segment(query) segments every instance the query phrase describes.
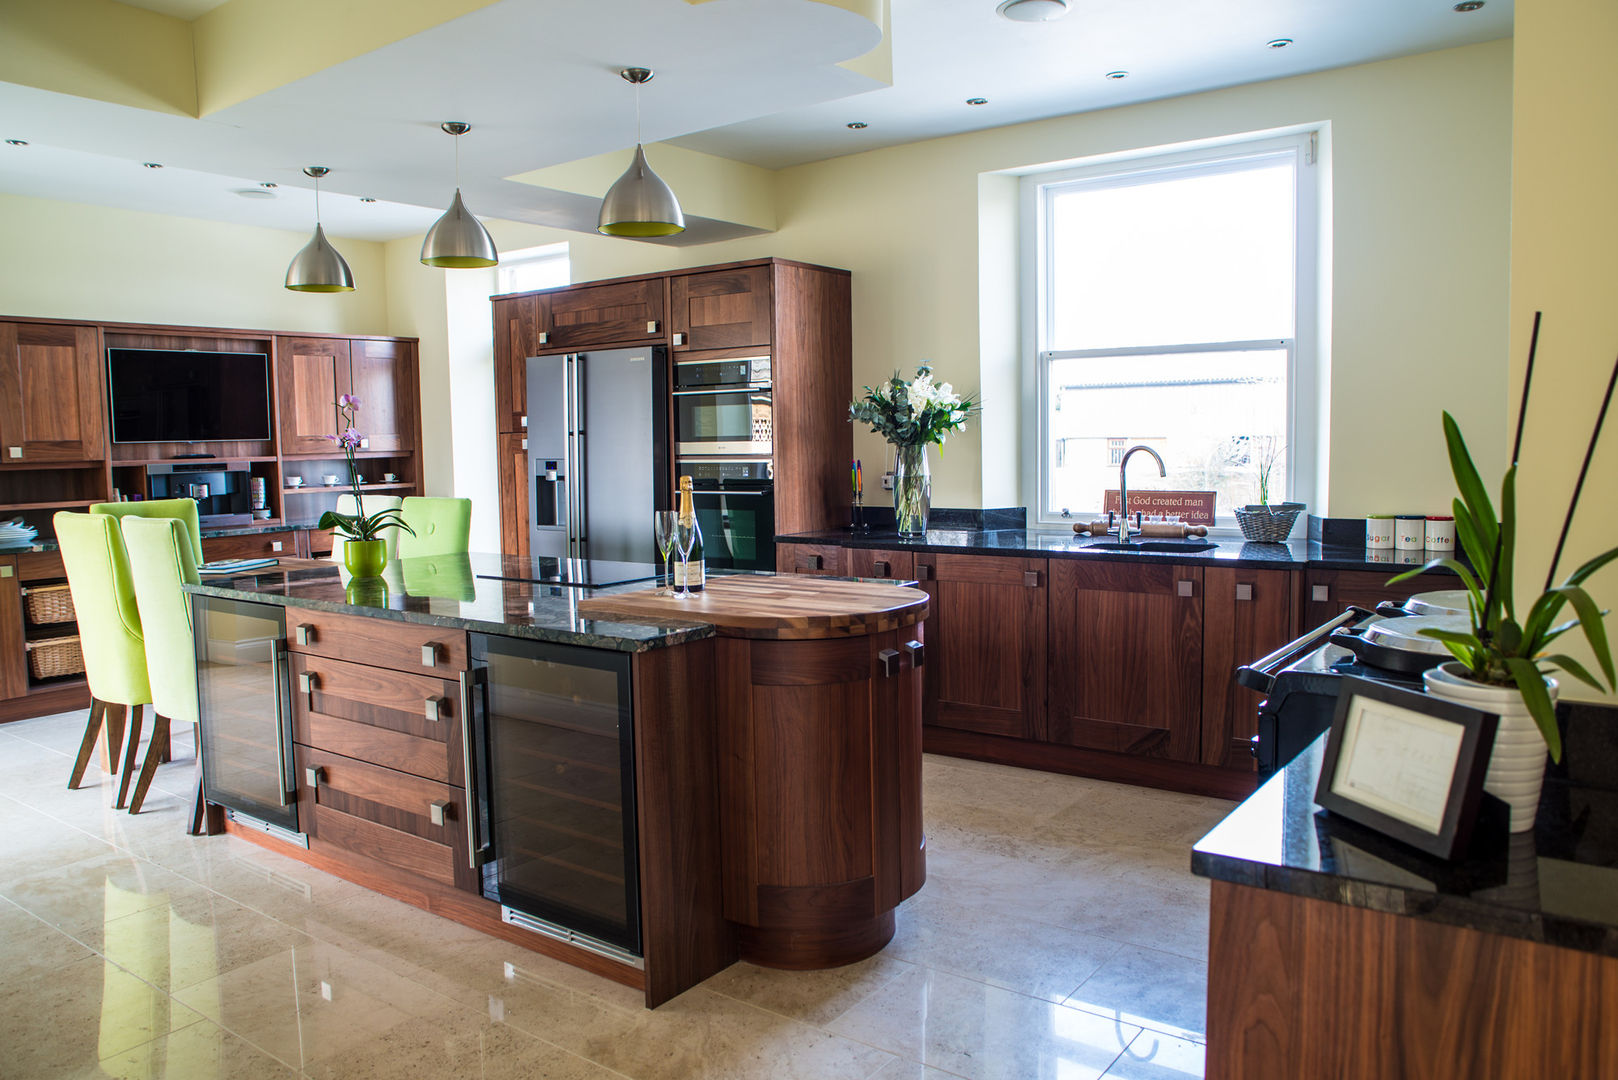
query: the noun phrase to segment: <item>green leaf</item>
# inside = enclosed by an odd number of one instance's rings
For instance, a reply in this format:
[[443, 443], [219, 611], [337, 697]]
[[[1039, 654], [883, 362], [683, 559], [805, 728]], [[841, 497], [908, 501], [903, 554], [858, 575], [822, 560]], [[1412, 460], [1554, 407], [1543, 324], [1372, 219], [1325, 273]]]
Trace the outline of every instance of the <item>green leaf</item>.
[[1515, 619], [1514, 577], [1515, 509], [1515, 488], [1516, 466], [1512, 465], [1507, 471], [1502, 481], [1501, 498], [1501, 514], [1498, 540], [1500, 553], [1497, 563], [1490, 564], [1497, 567], [1494, 589], [1508, 618]]
[[1605, 692], [1606, 688], [1579, 663], [1571, 657], [1564, 654], [1552, 654], [1542, 656], [1537, 658], [1539, 662], [1550, 664], [1576, 678], [1597, 690]]
[[357, 530], [356, 519], [352, 516], [340, 514], [335, 511], [325, 511], [317, 523], [317, 529], [335, 529], [343, 532], [351, 537]]
[[1462, 549], [1485, 584], [1492, 550], [1485, 546], [1478, 533], [1472, 514], [1459, 498], [1453, 500], [1452, 511], [1456, 523], [1457, 533]]
[[1585, 590], [1575, 585], [1566, 585], [1551, 591], [1566, 597], [1577, 614], [1587, 640], [1610, 686], [1618, 682], [1603, 620], [1604, 614]]
[[1495, 632], [1495, 647], [1497, 652], [1503, 656], [1521, 655], [1521, 647], [1523, 643], [1523, 635], [1522, 630], [1515, 620], [1508, 617], [1501, 620]]
[[1589, 560], [1567, 578], [1565, 585], [1580, 585], [1597, 571], [1618, 557], [1618, 548], [1614, 548]]
[[1473, 517], [1479, 539], [1492, 551], [1496, 538], [1498, 526], [1492, 505], [1458, 426], [1452, 415], [1445, 411], [1443, 415], [1443, 427], [1453, 475], [1462, 498]]
[[1388, 584], [1391, 585], [1435, 569], [1448, 569], [1459, 576], [1468, 591], [1480, 593], [1479, 583], [1466, 565], [1453, 558], [1445, 557], [1432, 560], [1421, 566], [1402, 573], [1389, 580]]
[[1567, 599], [1554, 592], [1547, 592], [1540, 595], [1531, 606], [1524, 624], [1524, 637], [1529, 646], [1527, 650], [1530, 654], [1540, 648], [1545, 637], [1546, 629]]
[[1419, 635], [1438, 640], [1446, 644], [1459, 645], [1475, 650], [1482, 648], [1482, 644], [1474, 634], [1463, 631], [1453, 631], [1430, 627], [1418, 631]]
[[1524, 699], [1527, 706], [1545, 740], [1553, 761], [1561, 762], [1561, 741], [1555, 718], [1555, 709], [1550, 700], [1543, 677], [1534, 663], [1526, 658], [1512, 657], [1504, 661]]

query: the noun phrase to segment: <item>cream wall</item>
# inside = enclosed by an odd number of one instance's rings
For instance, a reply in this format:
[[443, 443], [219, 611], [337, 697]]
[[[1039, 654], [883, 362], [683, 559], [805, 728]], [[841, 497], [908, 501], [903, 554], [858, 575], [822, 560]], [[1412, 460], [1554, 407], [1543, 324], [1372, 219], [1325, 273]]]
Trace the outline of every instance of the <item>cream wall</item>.
[[[1618, 7], [1581, 0], [1537, 0], [1516, 9], [1511, 288], [1511, 377], [1502, 394], [1514, 425], [1534, 312], [1544, 312], [1519, 476], [1519, 594], [1525, 597], [1541, 588], [1618, 345], [1618, 205], [1611, 190], [1618, 171], [1618, 69], [1610, 60], [1618, 44]], [[1613, 544], [1618, 532], [1618, 416], [1609, 416], [1608, 429], [1594, 459], [1557, 577]], [[1618, 573], [1609, 567], [1586, 584], [1600, 605], [1611, 606], [1618, 598]], [[1589, 696], [1574, 680], [1563, 678], [1564, 693]], [[1589, 651], [1571, 650], [1589, 666]]]

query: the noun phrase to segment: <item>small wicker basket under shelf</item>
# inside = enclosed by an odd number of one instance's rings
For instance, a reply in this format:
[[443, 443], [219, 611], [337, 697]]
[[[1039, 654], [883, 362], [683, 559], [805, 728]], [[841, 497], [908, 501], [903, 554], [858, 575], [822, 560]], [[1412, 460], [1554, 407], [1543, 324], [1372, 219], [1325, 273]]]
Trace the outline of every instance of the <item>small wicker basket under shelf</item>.
[[1244, 537], [1250, 541], [1280, 543], [1287, 539], [1299, 514], [1307, 507], [1302, 503], [1279, 503], [1271, 505], [1260, 505], [1233, 508], [1239, 527]]
[[31, 586], [22, 590], [26, 615], [32, 625], [46, 625], [76, 621], [76, 615], [69, 586], [65, 584], [42, 586]]
[[85, 668], [79, 637], [71, 636], [28, 642], [26, 646], [31, 674], [39, 680], [84, 673]]

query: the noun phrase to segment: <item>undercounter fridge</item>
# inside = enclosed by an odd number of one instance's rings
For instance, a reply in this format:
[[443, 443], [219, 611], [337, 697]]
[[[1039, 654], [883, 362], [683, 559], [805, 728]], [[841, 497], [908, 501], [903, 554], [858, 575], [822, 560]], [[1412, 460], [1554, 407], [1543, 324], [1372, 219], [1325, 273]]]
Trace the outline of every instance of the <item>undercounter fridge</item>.
[[539, 557], [657, 563], [652, 511], [670, 507], [668, 472], [667, 356], [664, 346], [528, 357], [526, 369], [530, 555]]

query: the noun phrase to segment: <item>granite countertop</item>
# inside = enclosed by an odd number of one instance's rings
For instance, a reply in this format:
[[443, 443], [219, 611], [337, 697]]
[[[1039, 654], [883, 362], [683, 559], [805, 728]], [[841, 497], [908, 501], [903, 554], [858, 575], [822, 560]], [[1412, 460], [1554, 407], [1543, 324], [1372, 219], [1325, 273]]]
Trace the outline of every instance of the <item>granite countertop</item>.
[[230, 577], [205, 577], [200, 584], [184, 586], [191, 593], [349, 614], [629, 652], [644, 651], [713, 636], [716, 628], [700, 621], [641, 619], [631, 622], [580, 616], [578, 602], [587, 598], [653, 587], [650, 580], [594, 589], [549, 585], [518, 579], [531, 573], [532, 560], [488, 554], [404, 558], [390, 562], [381, 580], [352, 581], [337, 563], [278, 566]]
[[[222, 527], [202, 528], [199, 533], [203, 539], [219, 537], [250, 535], [318, 528], [315, 522], [266, 522], [256, 521], [249, 524]], [[0, 546], [0, 554], [56, 551], [59, 547], [54, 539], [46, 539], [18, 545]]]
[[1195, 874], [1227, 882], [1618, 957], [1618, 738], [1613, 709], [1575, 704], [1564, 708], [1566, 756], [1547, 775], [1535, 831], [1513, 835], [1506, 833], [1503, 817], [1479, 821], [1467, 855], [1447, 863], [1319, 808], [1314, 799], [1325, 743], [1324, 735], [1248, 798], [1194, 846], [1191, 863]]
[[901, 540], [893, 530], [854, 533], [841, 529], [777, 536], [777, 543], [833, 544], [845, 547], [990, 555], [1078, 558], [1114, 562], [1163, 561], [1280, 568], [1312, 566], [1328, 569], [1387, 571], [1391, 575], [1440, 556], [1437, 552], [1371, 552], [1364, 548], [1322, 544], [1315, 540], [1295, 539], [1282, 543], [1249, 542], [1237, 537], [1211, 537], [1217, 546], [1204, 551], [1178, 552], [1104, 550], [1090, 546], [1103, 538], [1081, 536], [1068, 529], [986, 528], [929, 528], [925, 539]]

